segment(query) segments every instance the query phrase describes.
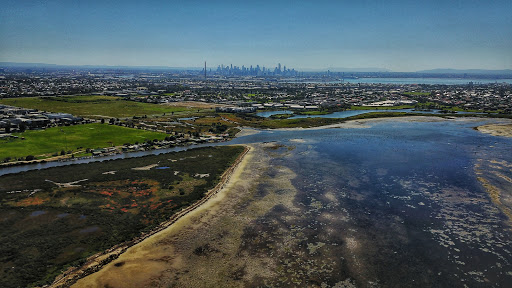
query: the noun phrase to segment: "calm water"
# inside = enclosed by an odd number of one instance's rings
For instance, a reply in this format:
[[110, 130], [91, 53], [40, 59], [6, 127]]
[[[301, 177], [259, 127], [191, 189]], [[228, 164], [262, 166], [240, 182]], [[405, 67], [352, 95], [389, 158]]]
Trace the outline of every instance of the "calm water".
[[3, 175], [16, 173], [33, 170], [44, 169], [63, 166], [81, 164], [106, 161], [118, 159], [124, 159], [137, 157], [141, 157], [149, 155], [157, 155], [165, 153], [184, 151], [189, 149], [209, 146], [222, 145], [222, 143], [208, 143], [206, 144], [202, 144], [186, 146], [181, 146], [170, 148], [155, 150], [142, 151], [134, 152], [130, 152], [100, 157], [90, 157], [81, 159], [71, 160], [72, 161], [53, 162], [39, 163], [19, 166], [15, 166], [0, 168], [0, 176]]
[[[512, 84], [512, 79], [472, 79], [450, 78], [360, 78], [356, 79], [345, 79], [343, 82], [346, 83], [356, 83], [375, 84], [379, 83], [384, 84], [429, 84], [433, 85], [437, 84], [450, 85], [462, 85], [469, 84], [469, 82], [473, 82], [474, 84], [505, 83]], [[325, 82], [319, 81], [297, 81], [303, 83], [326, 83], [331, 84], [338, 83], [342, 83], [340, 79], [339, 81], [329, 81]], [[288, 81], [291, 83], [296, 83], [293, 81]]]
[[[285, 146], [271, 153], [283, 154], [273, 160], [273, 167], [285, 166], [292, 169], [298, 176], [292, 181], [298, 192], [294, 202], [299, 212], [280, 208], [263, 217], [245, 234], [246, 248], [262, 252], [269, 248], [258, 243], [297, 243], [295, 247], [274, 256], [298, 265], [281, 276], [290, 277], [287, 273], [301, 270], [301, 263], [310, 263], [312, 269], [320, 271], [316, 277], [331, 284], [350, 279], [350, 283], [363, 287], [420, 287], [509, 287], [512, 282], [512, 236], [510, 224], [505, 215], [492, 201], [477, 179], [477, 175], [493, 180], [495, 175], [512, 178], [512, 139], [484, 135], [470, 128], [480, 123], [459, 121], [447, 121], [430, 123], [383, 121], [368, 128], [289, 131], [266, 131], [237, 139], [234, 143], [257, 143], [272, 141]], [[503, 199], [512, 196], [512, 183], [499, 180], [495, 184], [503, 193]], [[331, 267], [324, 272], [316, 266], [322, 263]], [[259, 238], [257, 243], [251, 244], [256, 234]], [[270, 282], [279, 287], [278, 282]]]
[[[362, 114], [374, 112], [398, 112], [413, 113], [436, 114], [447, 114], [445, 113], [441, 113], [441, 110], [421, 111], [416, 111], [413, 109], [391, 109], [387, 110], [381, 109], [376, 109], [374, 110], [350, 110], [335, 112], [330, 114], [320, 115], [296, 115], [289, 118], [289, 119], [306, 118], [345, 118]], [[278, 111], [265, 111], [256, 113], [258, 116], [267, 118], [273, 115], [288, 114], [293, 114], [293, 111], [287, 110], [282, 110]], [[476, 114], [472, 112], [467, 112], [461, 111], [453, 114]]]

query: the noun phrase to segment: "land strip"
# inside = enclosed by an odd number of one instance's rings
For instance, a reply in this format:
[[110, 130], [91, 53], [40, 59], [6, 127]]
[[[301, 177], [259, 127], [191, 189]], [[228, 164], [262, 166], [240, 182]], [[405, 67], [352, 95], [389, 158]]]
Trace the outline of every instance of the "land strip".
[[183, 217], [192, 211], [200, 207], [207, 202], [218, 193], [228, 184], [231, 177], [244, 158], [251, 149], [250, 145], [245, 147], [244, 151], [237, 158], [231, 167], [223, 173], [219, 182], [216, 186], [207, 192], [204, 197], [186, 208], [175, 214], [169, 219], [161, 224], [156, 228], [149, 232], [145, 233], [131, 241], [117, 245], [103, 252], [94, 255], [88, 258], [85, 264], [80, 267], [72, 267], [62, 274], [52, 283], [50, 287], [68, 287], [74, 284], [78, 280], [99, 270], [106, 265], [116, 259], [129, 248], [158, 233], [169, 227]]
[[[4, 243], [0, 248], [0, 282], [2, 287], [24, 287], [28, 285], [42, 286], [50, 283], [64, 270], [71, 266], [80, 267], [89, 256], [107, 250], [116, 245], [134, 239], [143, 233], [147, 233], [172, 216], [204, 197], [207, 192], [217, 185], [222, 175], [245, 149], [243, 146], [226, 146], [217, 147], [206, 147], [146, 156], [36, 170], [0, 176], [0, 242]], [[139, 167], [153, 167], [149, 169], [131, 169]]]

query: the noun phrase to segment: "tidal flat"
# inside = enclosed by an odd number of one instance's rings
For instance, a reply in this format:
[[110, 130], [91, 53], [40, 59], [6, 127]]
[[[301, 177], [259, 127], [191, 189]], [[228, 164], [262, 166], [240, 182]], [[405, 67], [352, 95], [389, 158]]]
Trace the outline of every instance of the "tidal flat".
[[251, 145], [252, 149], [237, 169], [227, 186], [204, 205], [188, 214], [170, 227], [134, 246], [100, 271], [78, 281], [74, 287], [393, 287], [507, 287], [512, 281], [512, 222], [509, 215], [512, 207], [512, 139], [481, 133], [471, 128], [479, 125], [509, 123], [503, 120], [415, 118], [371, 120], [335, 129], [263, 130], [244, 134], [230, 143]]

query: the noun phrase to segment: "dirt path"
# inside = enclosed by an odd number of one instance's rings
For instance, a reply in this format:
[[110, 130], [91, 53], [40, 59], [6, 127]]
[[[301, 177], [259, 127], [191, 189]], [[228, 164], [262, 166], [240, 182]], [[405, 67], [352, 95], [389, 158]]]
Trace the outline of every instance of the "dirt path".
[[80, 267], [72, 267], [56, 278], [56, 279], [49, 287], [69, 287], [80, 279], [85, 277], [100, 270], [105, 266], [120, 256], [131, 247], [143, 241], [156, 235], [162, 231], [168, 228], [179, 220], [184, 216], [195, 210], [198, 210], [226, 186], [234, 173], [243, 161], [245, 157], [252, 148], [246, 145], [244, 152], [238, 157], [233, 165], [222, 174], [220, 182], [215, 187], [208, 191], [204, 197], [192, 205], [175, 214], [168, 220], [162, 223], [150, 232], [130, 241], [115, 246], [107, 250], [89, 257], [84, 265]]

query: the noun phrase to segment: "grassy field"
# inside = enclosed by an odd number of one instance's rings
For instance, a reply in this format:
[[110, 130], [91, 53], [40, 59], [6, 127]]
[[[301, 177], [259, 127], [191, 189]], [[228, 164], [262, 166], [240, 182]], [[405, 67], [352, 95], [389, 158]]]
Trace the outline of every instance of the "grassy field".
[[228, 120], [237, 125], [266, 129], [291, 128], [302, 128], [315, 127], [327, 125], [342, 122], [342, 119], [334, 118], [309, 118], [287, 119], [279, 119], [265, 118], [254, 116], [247, 114], [229, 114], [221, 114], [223, 118]]
[[[24, 157], [30, 155], [36, 156], [48, 154], [58, 153], [62, 150], [67, 151], [77, 151], [78, 147], [87, 148], [102, 148], [129, 143], [142, 142], [156, 139], [161, 140], [166, 137], [166, 133], [155, 132], [129, 128], [105, 124], [87, 124], [83, 125], [55, 127], [44, 130], [29, 130], [22, 133], [13, 133], [21, 138], [16, 139], [0, 140], [0, 161], [8, 157], [15, 158]], [[25, 137], [24, 141], [21, 137]]]
[[23, 287], [48, 284], [67, 266], [80, 264], [88, 256], [134, 238], [144, 231], [148, 231], [177, 212], [203, 197], [204, 193], [216, 185], [224, 171], [231, 165], [244, 149], [241, 145], [194, 149], [186, 151], [135, 158], [115, 160], [30, 171], [17, 174], [0, 176], [0, 259], [0, 287]]
[[78, 116], [83, 116], [87, 117], [96, 116], [119, 118], [136, 116], [153, 115], [176, 112], [185, 112], [191, 110], [184, 107], [165, 106], [156, 104], [144, 103], [123, 100], [119, 97], [107, 96], [60, 96], [58, 97], [32, 97], [12, 98], [0, 99], [0, 104], [3, 104], [27, 108], [37, 109], [45, 111], [69, 113]]
[[416, 107], [413, 105], [401, 105], [399, 106], [382, 107], [378, 107], [360, 106], [351, 106], [350, 110], [386, 110], [405, 109], [411, 109]]
[[315, 111], [305, 111], [297, 113], [297, 114], [302, 115], [325, 115], [330, 114], [333, 112], [322, 110], [324, 111], [317, 110]]

